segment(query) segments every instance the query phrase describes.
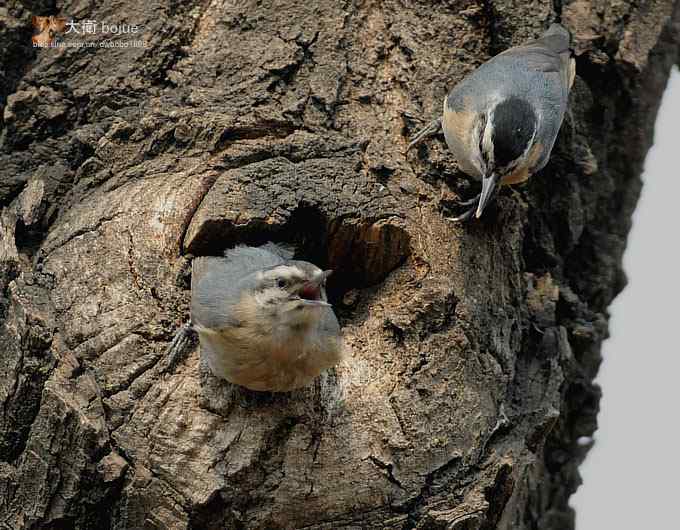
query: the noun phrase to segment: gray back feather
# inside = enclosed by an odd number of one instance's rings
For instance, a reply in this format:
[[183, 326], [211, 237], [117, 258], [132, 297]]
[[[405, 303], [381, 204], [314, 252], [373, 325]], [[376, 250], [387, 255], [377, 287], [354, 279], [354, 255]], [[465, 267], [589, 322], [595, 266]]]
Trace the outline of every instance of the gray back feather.
[[[289, 245], [280, 243], [276, 244], [271, 242], [269, 242], [259, 247], [258, 246], [258, 250], [265, 250], [273, 254], [277, 255], [281, 257], [285, 260], [290, 260], [293, 256], [295, 252], [294, 248]], [[225, 251], [225, 255], [230, 251]], [[244, 248], [253, 248], [251, 247], [241, 247]]]
[[[487, 107], [486, 98], [497, 95], [508, 96], [508, 91], [519, 92], [534, 98], [546, 94], [549, 99], [555, 94], [558, 100], [563, 98], [561, 71], [569, 71], [569, 43], [570, 39], [569, 32], [560, 24], [553, 24], [541, 38], [526, 44], [508, 49], [483, 64], [453, 88], [447, 99], [448, 106], [455, 111], [468, 110], [480, 110]], [[464, 105], [467, 98], [476, 103], [477, 109], [467, 109]], [[507, 81], [512, 79], [512, 84]]]
[[232, 315], [233, 306], [239, 301], [243, 290], [254, 287], [254, 272], [285, 263], [292, 255], [291, 249], [270, 243], [259, 247], [238, 246], [225, 252], [225, 257], [198, 257], [192, 261], [192, 289], [191, 316], [193, 324], [212, 329], [218, 329], [239, 324]]

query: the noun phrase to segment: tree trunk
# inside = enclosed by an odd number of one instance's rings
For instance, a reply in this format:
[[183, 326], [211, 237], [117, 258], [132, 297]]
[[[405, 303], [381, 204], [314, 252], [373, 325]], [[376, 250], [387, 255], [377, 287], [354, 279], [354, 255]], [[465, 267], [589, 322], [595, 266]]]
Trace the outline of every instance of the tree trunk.
[[[13, 0], [0, 9], [0, 298], [0, 529], [247, 529], [336, 528], [569, 529], [575, 524], [567, 500], [579, 484], [578, 469], [596, 425], [599, 390], [593, 383], [608, 322], [607, 307], [626, 282], [620, 263], [641, 183], [639, 176], [669, 68], [678, 57], [679, 4], [670, 0], [602, 2], [594, 0], [544, 1], [379, 2], [212, 0], [90, 3]], [[236, 389], [205, 372], [196, 347], [171, 371], [163, 356], [176, 328], [188, 318], [190, 255], [217, 255], [236, 243], [258, 244], [269, 240], [294, 243], [299, 256], [338, 271], [329, 289], [346, 336], [347, 360], [311, 388], [288, 394], [262, 394]], [[501, 50], [536, 36], [556, 18], [573, 31], [578, 70], [569, 109], [550, 163], [523, 188], [504, 192], [481, 221], [455, 225], [445, 219], [454, 198], [471, 195], [475, 185], [458, 169], [441, 136], [404, 155], [409, 136], [440, 113], [445, 93], [473, 68]], [[58, 13], [70, 19], [97, 22], [97, 33], [61, 36], [65, 42], [95, 42], [97, 47], [34, 49], [30, 15]], [[137, 34], [105, 34], [102, 24], [140, 25]], [[146, 40], [145, 47], [98, 47], [109, 40]]]

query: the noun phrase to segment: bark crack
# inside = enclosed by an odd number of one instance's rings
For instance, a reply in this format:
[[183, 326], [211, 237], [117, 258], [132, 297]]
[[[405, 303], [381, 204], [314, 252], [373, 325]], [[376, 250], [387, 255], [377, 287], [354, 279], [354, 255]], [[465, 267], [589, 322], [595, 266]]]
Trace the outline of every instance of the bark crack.
[[394, 472], [394, 467], [393, 463], [387, 463], [382, 461], [374, 455], [370, 455], [366, 458], [380, 470], [385, 472], [380, 474], [385, 477], [388, 481], [400, 489], [405, 491], [405, 489], [401, 482], [395, 477]]

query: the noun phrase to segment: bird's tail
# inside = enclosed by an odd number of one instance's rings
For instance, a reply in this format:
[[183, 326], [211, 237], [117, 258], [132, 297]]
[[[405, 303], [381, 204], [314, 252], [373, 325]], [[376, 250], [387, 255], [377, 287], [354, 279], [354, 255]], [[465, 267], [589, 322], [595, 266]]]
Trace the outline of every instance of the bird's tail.
[[549, 49], [556, 53], [562, 53], [569, 50], [571, 38], [570, 32], [565, 27], [558, 23], [553, 23], [538, 41]]

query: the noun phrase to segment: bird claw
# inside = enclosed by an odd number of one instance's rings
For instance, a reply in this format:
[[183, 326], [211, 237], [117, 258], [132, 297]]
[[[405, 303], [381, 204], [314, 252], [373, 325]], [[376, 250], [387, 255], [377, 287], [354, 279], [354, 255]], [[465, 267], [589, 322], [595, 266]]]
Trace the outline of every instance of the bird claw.
[[431, 122], [424, 128], [417, 133], [416, 134], [413, 139], [408, 145], [406, 149], [406, 153], [413, 147], [419, 143], [425, 138], [432, 135], [436, 134], [440, 130], [441, 126], [441, 118], [437, 118]]
[[481, 194], [478, 194], [472, 198], [468, 200], [458, 202], [456, 205], [458, 207], [463, 207], [472, 206], [462, 214], [458, 216], [454, 217], [447, 217], [446, 219], [453, 222], [460, 222], [468, 220], [475, 214], [480, 197]]
[[459, 216], [446, 218], [448, 220], [454, 222], [461, 222], [469, 220], [474, 214], [476, 210], [476, 206], [473, 206], [473, 207], [469, 209]]
[[459, 206], [466, 206], [477, 205], [479, 201], [481, 194], [477, 194], [477, 195], [470, 199], [465, 201], [461, 201], [456, 204]]
[[180, 328], [175, 335], [169, 347], [167, 348], [165, 356], [165, 363], [161, 371], [164, 372], [172, 372], [177, 364], [182, 361], [190, 346], [192, 345], [194, 332], [192, 323], [189, 321]]

